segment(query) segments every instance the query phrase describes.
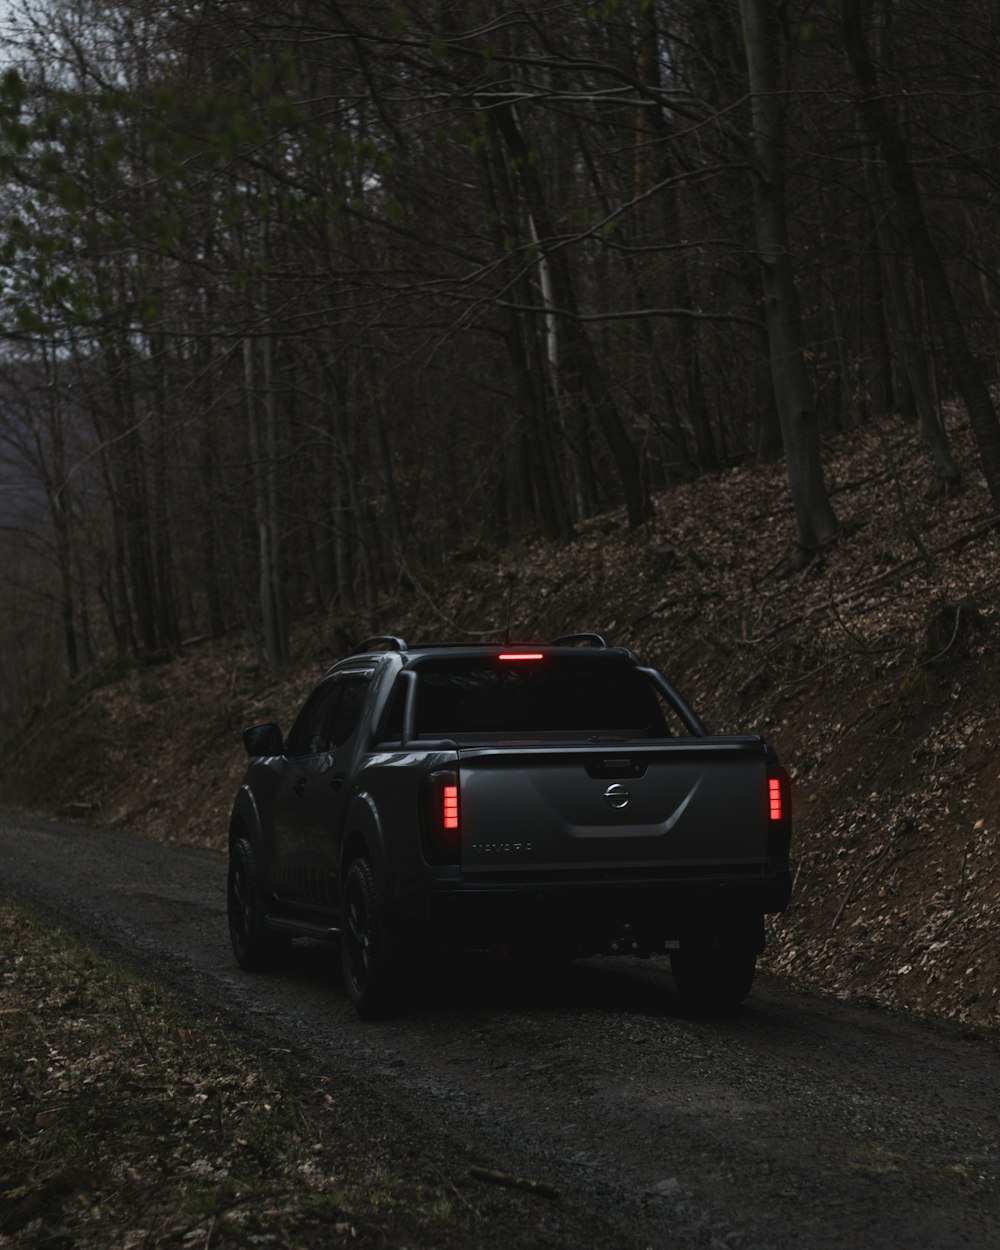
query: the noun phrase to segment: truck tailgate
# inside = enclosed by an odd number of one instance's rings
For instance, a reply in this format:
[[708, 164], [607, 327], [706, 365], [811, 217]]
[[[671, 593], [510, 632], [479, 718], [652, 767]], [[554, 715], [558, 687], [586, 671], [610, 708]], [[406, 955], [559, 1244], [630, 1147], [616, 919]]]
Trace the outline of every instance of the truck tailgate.
[[763, 743], [755, 737], [663, 740], [652, 744], [462, 748], [460, 752], [460, 789], [463, 873], [509, 874], [571, 872], [588, 868], [690, 870], [708, 866], [763, 864], [768, 856], [768, 782]]

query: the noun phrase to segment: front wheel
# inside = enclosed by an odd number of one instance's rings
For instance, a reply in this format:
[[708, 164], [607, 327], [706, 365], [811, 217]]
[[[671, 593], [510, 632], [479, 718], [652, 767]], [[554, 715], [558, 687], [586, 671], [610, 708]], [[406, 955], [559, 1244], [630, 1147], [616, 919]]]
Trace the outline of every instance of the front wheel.
[[258, 971], [270, 965], [289, 945], [286, 937], [269, 931], [266, 926], [260, 878], [253, 850], [247, 838], [239, 838], [230, 848], [227, 888], [228, 921], [232, 947], [238, 966], [250, 971]]
[[357, 859], [350, 866], [343, 885], [341, 951], [344, 981], [349, 996], [360, 1016], [367, 1019], [384, 1017], [398, 1011], [402, 998], [401, 955], [396, 933], [385, 918], [376, 890], [371, 866], [366, 859]]
[[688, 1006], [698, 1010], [712, 1011], [736, 1007], [747, 997], [755, 976], [757, 955], [753, 950], [739, 945], [719, 946], [699, 945], [670, 951], [671, 968], [679, 997]]

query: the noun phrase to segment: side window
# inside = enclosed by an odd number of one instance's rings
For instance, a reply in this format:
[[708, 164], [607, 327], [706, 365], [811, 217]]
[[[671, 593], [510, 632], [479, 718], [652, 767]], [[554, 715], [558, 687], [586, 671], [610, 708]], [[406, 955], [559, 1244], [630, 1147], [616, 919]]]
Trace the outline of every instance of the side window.
[[399, 674], [389, 697], [389, 704], [385, 714], [379, 736], [381, 741], [393, 742], [402, 740], [404, 714], [407, 685]]
[[328, 721], [326, 731], [330, 744], [329, 750], [339, 749], [350, 739], [358, 728], [370, 684], [370, 674], [346, 674], [334, 680], [342, 693], [333, 710], [332, 715]]
[[342, 690], [342, 685], [333, 680], [327, 680], [317, 687], [308, 698], [287, 737], [286, 754], [291, 757], [301, 757], [318, 755], [332, 749], [327, 727], [332, 723]]

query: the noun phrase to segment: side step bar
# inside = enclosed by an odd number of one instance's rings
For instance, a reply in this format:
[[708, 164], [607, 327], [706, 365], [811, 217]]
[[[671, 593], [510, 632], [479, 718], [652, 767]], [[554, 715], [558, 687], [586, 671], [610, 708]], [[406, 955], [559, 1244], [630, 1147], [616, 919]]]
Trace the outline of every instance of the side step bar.
[[330, 941], [338, 937], [341, 931], [338, 927], [312, 922], [294, 919], [279, 915], [267, 915], [265, 921], [267, 928], [274, 931], [288, 933], [295, 936], [306, 937], [321, 941]]

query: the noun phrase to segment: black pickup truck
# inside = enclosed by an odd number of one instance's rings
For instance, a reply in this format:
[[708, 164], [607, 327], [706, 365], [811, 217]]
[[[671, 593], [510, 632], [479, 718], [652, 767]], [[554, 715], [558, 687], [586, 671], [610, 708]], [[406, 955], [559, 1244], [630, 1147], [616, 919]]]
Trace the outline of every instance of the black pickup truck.
[[678, 994], [702, 1007], [736, 1004], [748, 994], [764, 939], [763, 917], [789, 904], [791, 814], [788, 776], [770, 747], [758, 736], [712, 736], [667, 678], [596, 634], [576, 634], [546, 645], [409, 645], [399, 637], [372, 638], [331, 668], [312, 691], [285, 738], [276, 724], [257, 725], [243, 732], [251, 762], [233, 808], [229, 831], [228, 915], [233, 949], [241, 967], [260, 969], [296, 936], [340, 941], [346, 988], [360, 1015], [371, 1018], [397, 1009], [416, 960], [441, 949], [506, 950], [536, 957], [668, 953]]

